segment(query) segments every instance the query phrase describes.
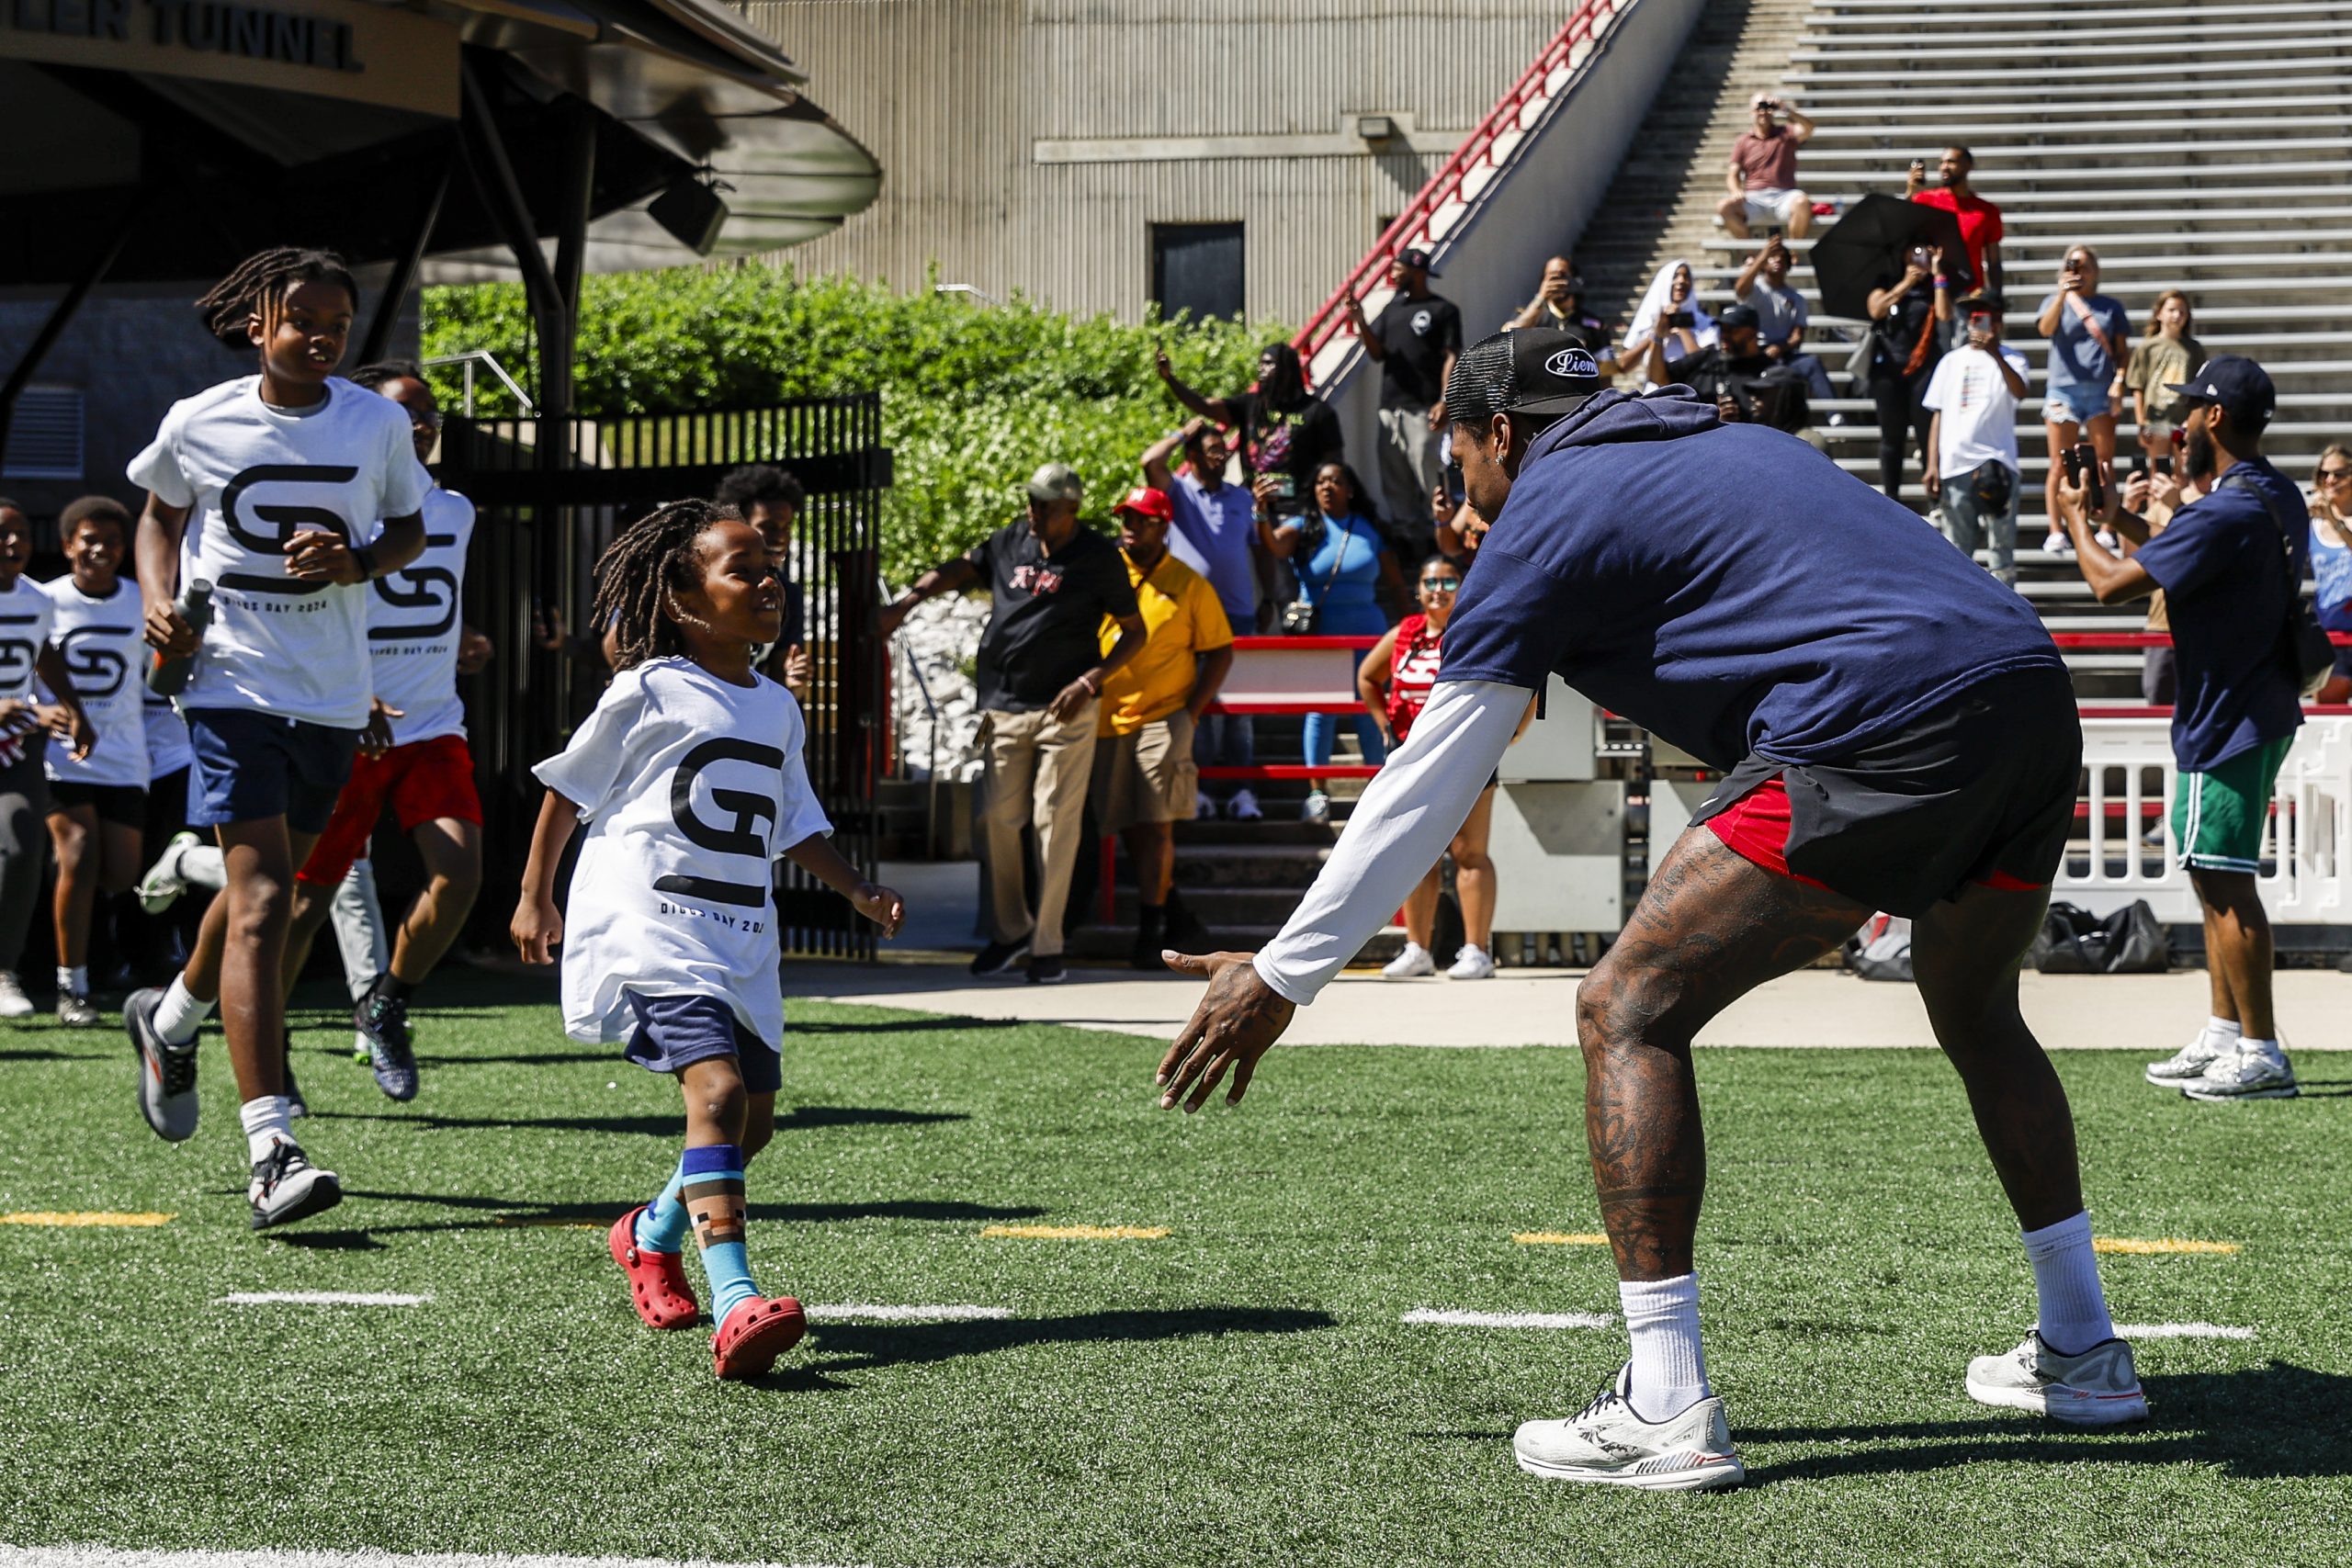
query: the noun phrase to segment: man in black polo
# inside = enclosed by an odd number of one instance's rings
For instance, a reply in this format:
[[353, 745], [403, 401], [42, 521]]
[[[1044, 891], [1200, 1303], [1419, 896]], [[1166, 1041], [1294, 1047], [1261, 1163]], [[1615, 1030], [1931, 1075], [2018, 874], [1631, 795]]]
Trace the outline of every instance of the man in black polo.
[[1382, 380], [1378, 414], [1382, 434], [1379, 466], [1385, 521], [1391, 528], [1409, 526], [1427, 514], [1430, 496], [1443, 469], [1437, 434], [1443, 426], [1443, 389], [1463, 342], [1460, 312], [1453, 303], [1430, 292], [1427, 282], [1434, 274], [1427, 251], [1412, 247], [1397, 253], [1388, 275], [1394, 294], [1377, 319], [1367, 324], [1359, 300], [1350, 299], [1350, 319], [1368, 355], [1381, 367]]
[[1158, 1074], [1163, 1107], [1197, 1110], [1229, 1070], [1237, 1100], [1268, 1046], [1388, 918], [1479, 799], [1532, 697], [1555, 672], [1593, 700], [1702, 759], [1722, 781], [1656, 867], [1626, 929], [1577, 992], [1590, 1163], [1617, 1269], [1633, 1358], [1578, 1416], [1525, 1423], [1513, 1441], [1520, 1466], [1545, 1477], [1657, 1490], [1730, 1486], [1745, 1476], [1700, 1349], [1695, 1243], [1706, 1166], [1690, 1043], [1702, 1026], [1748, 990], [1833, 951], [1877, 908], [1912, 917], [1917, 987], [2020, 1226], [2040, 1309], [2038, 1325], [2014, 1351], [1972, 1361], [1963, 1386], [1975, 1400], [2099, 1427], [2146, 1415], [2129, 1346], [2115, 1336], [2098, 1278], [2064, 1089], [2018, 1009], [2018, 966], [2037, 934], [2074, 818], [2081, 734], [2066, 669], [2031, 608], [1959, 554], [1917, 515], [1885, 499], [1806, 445], [1720, 417], [1678, 389], [1637, 399], [1609, 389], [1589, 353], [1537, 328], [1490, 338], [1466, 350], [1447, 389], [1452, 435], [1478, 540], [1429, 705], [1357, 806], [1329, 860], [1282, 932], [1262, 952], [1168, 960], [1211, 984]]
[[2170, 729], [2177, 770], [2172, 816], [2173, 839], [2202, 906], [2212, 1009], [2205, 1028], [2176, 1055], [2145, 1069], [2148, 1081], [2201, 1100], [2288, 1098], [2300, 1092], [2279, 1037], [2272, 1005], [2272, 932], [2256, 885], [2275, 782], [2302, 719], [2297, 671], [2284, 631], [2304, 575], [2309, 516], [2297, 486], [2261, 456], [2261, 437], [2277, 406], [2273, 382], [2257, 364], [2241, 355], [2211, 357], [2187, 382], [2167, 387], [2188, 408], [2183, 477], [2210, 483], [2208, 494], [2178, 511], [2156, 535], [2109, 491], [2105, 520], [2138, 545], [2124, 559], [2100, 545], [2081, 489], [2060, 479], [2059, 497], [2083, 575], [2102, 604], [2127, 602], [2163, 590], [2177, 657], [2177, 697]]
[[[1027, 516], [990, 535], [966, 554], [932, 568], [882, 614], [883, 633], [893, 636], [910, 609], [925, 599], [985, 581], [991, 587], [993, 612], [978, 649], [977, 681], [986, 771], [983, 861], [989, 873], [991, 940], [970, 964], [975, 976], [1004, 975], [1026, 953], [1030, 983], [1053, 985], [1063, 980], [1063, 913], [1082, 832], [1103, 679], [1140, 651], [1148, 637], [1125, 560], [1114, 544], [1080, 523], [1081, 478], [1065, 464], [1040, 467], [1026, 486]], [[1021, 830], [1034, 829], [1040, 874], [1034, 915], [1025, 897]], [[1097, 639], [1106, 615], [1117, 624], [1120, 636], [1106, 657]]]

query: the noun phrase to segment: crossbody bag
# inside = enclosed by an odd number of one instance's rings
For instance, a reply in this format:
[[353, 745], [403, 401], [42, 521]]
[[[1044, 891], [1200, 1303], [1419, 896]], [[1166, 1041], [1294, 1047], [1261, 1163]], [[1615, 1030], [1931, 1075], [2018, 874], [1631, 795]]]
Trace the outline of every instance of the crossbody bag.
[[2334, 671], [2335, 649], [2328, 634], [2301, 592], [2301, 575], [2293, 547], [2293, 535], [2277, 513], [2269, 496], [2243, 475], [2224, 477], [2222, 486], [2235, 486], [2252, 492], [2278, 534], [2288, 590], [2288, 606], [2282, 632], [2297, 678], [2299, 692], [2306, 697], [2316, 693]]

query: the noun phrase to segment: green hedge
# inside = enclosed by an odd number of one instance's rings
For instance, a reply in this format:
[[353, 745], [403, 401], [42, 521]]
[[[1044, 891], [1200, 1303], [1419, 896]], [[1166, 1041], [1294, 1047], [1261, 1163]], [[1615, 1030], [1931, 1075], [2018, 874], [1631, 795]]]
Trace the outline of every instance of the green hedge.
[[[1164, 341], [1182, 378], [1213, 395], [1248, 384], [1259, 346], [1289, 332], [1276, 322], [1122, 322], [1110, 317], [1072, 318], [1019, 299], [1001, 307], [925, 290], [911, 295], [839, 277], [800, 279], [784, 267], [750, 265], [591, 277], [585, 285], [577, 371], [581, 412], [596, 414], [761, 403], [788, 398], [879, 389], [898, 480], [885, 505], [885, 571], [898, 583], [1013, 516], [1019, 481], [1043, 461], [1069, 461], [1086, 479], [1091, 516], [1137, 479], [1136, 455], [1182, 417], [1152, 370], [1154, 339]], [[530, 323], [519, 284], [426, 289], [423, 309], [425, 356], [488, 349], [518, 376], [529, 362]], [[478, 412], [515, 412], [494, 378], [477, 377]], [[436, 370], [441, 396], [454, 408], [458, 378]]]

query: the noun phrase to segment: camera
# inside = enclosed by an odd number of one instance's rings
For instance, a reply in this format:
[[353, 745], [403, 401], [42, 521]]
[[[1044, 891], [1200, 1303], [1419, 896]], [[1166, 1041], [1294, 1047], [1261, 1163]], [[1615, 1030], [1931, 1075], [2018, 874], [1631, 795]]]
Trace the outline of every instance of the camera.
[[1695, 316], [1693, 312], [1686, 310], [1668, 313], [1663, 317], [1663, 325], [1670, 329], [1690, 329], [1695, 327]]

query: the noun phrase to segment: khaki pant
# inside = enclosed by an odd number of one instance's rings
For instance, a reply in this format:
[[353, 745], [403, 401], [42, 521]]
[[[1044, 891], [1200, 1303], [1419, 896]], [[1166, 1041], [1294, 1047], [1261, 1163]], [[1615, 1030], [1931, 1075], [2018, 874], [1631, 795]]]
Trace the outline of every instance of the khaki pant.
[[1193, 756], [1195, 722], [1186, 709], [1181, 708], [1126, 735], [1108, 735], [1099, 738], [1091, 789], [1098, 829], [1106, 834], [1121, 832], [1133, 826], [1188, 820], [1194, 816], [1198, 795], [1198, 771]]
[[[985, 716], [985, 807], [983, 852], [989, 870], [991, 938], [998, 942], [1012, 942], [1028, 933], [1033, 956], [1052, 957], [1062, 953], [1064, 911], [1080, 840], [1094, 753], [1099, 704], [1091, 700], [1068, 722], [1057, 724], [1046, 710], [1020, 714], [991, 711]], [[1020, 833], [1025, 824], [1034, 829], [1041, 869], [1034, 922], [1026, 904]]]

